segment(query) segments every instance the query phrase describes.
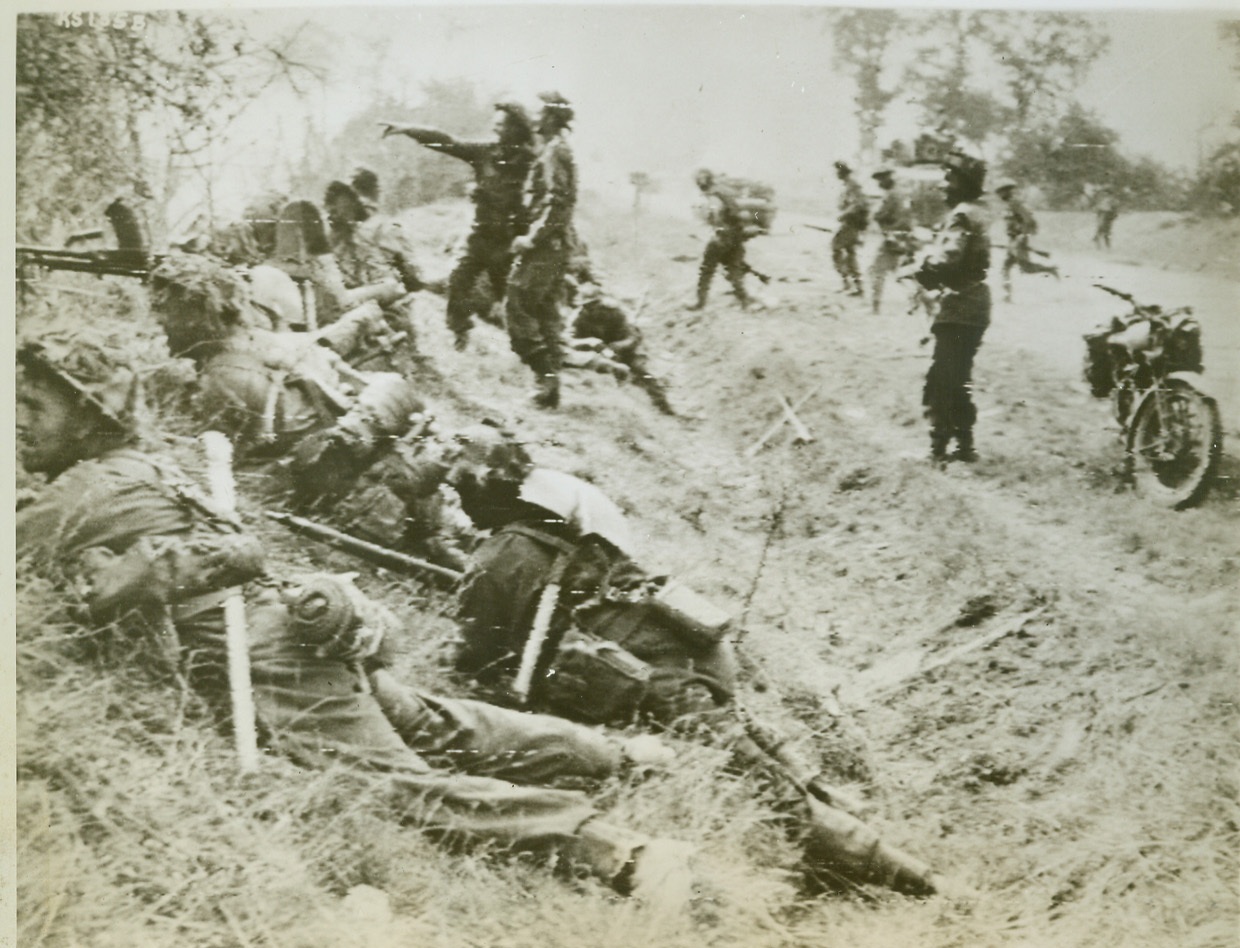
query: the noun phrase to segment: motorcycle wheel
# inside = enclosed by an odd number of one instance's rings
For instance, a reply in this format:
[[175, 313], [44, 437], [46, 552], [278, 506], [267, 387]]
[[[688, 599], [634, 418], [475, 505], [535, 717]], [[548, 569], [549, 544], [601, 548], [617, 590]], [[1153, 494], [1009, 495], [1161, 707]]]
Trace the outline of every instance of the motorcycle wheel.
[[1222, 430], [1220, 414], [1216, 403], [1183, 380], [1175, 379], [1165, 382], [1162, 397], [1151, 397], [1140, 408], [1129, 430], [1127, 449], [1133, 465], [1134, 484], [1139, 492], [1177, 510], [1189, 507], [1200, 501], [1208, 489], [1222, 453]]

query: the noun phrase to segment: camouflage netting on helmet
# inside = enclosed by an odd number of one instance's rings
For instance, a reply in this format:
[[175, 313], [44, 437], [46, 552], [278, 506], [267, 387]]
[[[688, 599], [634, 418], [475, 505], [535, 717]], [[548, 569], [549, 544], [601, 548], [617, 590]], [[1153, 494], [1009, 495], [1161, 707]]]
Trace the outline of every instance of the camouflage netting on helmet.
[[166, 334], [169, 348], [173, 355], [202, 359], [219, 350], [219, 345], [244, 324], [249, 302], [248, 286], [240, 275], [208, 257], [196, 255], [174, 254], [165, 259], [151, 274], [151, 308]]

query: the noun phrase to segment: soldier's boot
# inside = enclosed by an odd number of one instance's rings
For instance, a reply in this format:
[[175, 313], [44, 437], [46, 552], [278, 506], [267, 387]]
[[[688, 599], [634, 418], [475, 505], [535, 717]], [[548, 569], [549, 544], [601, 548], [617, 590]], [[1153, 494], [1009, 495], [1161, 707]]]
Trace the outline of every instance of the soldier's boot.
[[942, 462], [946, 461], [948, 456], [947, 447], [951, 439], [950, 433], [940, 429], [933, 429], [930, 436], [931, 446], [930, 456], [932, 461], [937, 462]]
[[539, 349], [529, 355], [528, 363], [536, 377], [536, 390], [533, 397], [534, 404], [538, 407], [546, 409], [557, 409], [560, 404], [560, 382], [557, 363], [552, 353], [545, 349]]
[[881, 885], [901, 893], [911, 895], [932, 895], [938, 890], [937, 882], [929, 865], [882, 842], [874, 830], [857, 818], [807, 796], [811, 816], [805, 851], [808, 868], [826, 877], [824, 881], [843, 879], [852, 882]]
[[952, 459], [970, 463], [977, 460], [978, 456], [974, 446], [973, 434], [971, 429], [961, 429], [956, 432], [957, 447], [952, 455]]
[[581, 866], [608, 883], [619, 892], [645, 901], [658, 910], [678, 911], [686, 907], [693, 890], [690, 864], [692, 846], [678, 840], [648, 837], [595, 818], [586, 821], [565, 851], [569, 865]]
[[685, 308], [691, 311], [702, 310], [707, 302], [710, 278], [700, 278], [696, 292], [696, 301]]

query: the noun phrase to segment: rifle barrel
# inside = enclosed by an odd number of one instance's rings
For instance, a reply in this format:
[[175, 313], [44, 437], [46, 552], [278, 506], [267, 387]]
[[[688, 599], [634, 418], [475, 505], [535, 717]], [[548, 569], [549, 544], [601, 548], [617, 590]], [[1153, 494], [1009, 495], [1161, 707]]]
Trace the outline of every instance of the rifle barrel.
[[267, 517], [313, 539], [330, 544], [344, 551], [368, 558], [398, 569], [427, 572], [454, 580], [459, 580], [463, 574], [459, 571], [420, 559], [359, 538], [297, 515], [271, 511], [266, 511]]

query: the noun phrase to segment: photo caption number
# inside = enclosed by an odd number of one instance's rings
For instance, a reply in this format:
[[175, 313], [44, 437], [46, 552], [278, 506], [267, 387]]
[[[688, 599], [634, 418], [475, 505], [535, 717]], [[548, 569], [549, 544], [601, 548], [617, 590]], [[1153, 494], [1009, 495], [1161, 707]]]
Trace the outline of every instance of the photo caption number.
[[131, 13], [69, 12], [56, 15], [58, 25], [65, 28], [91, 28], [96, 29], [127, 30], [136, 33], [146, 30], [148, 21], [145, 13]]

